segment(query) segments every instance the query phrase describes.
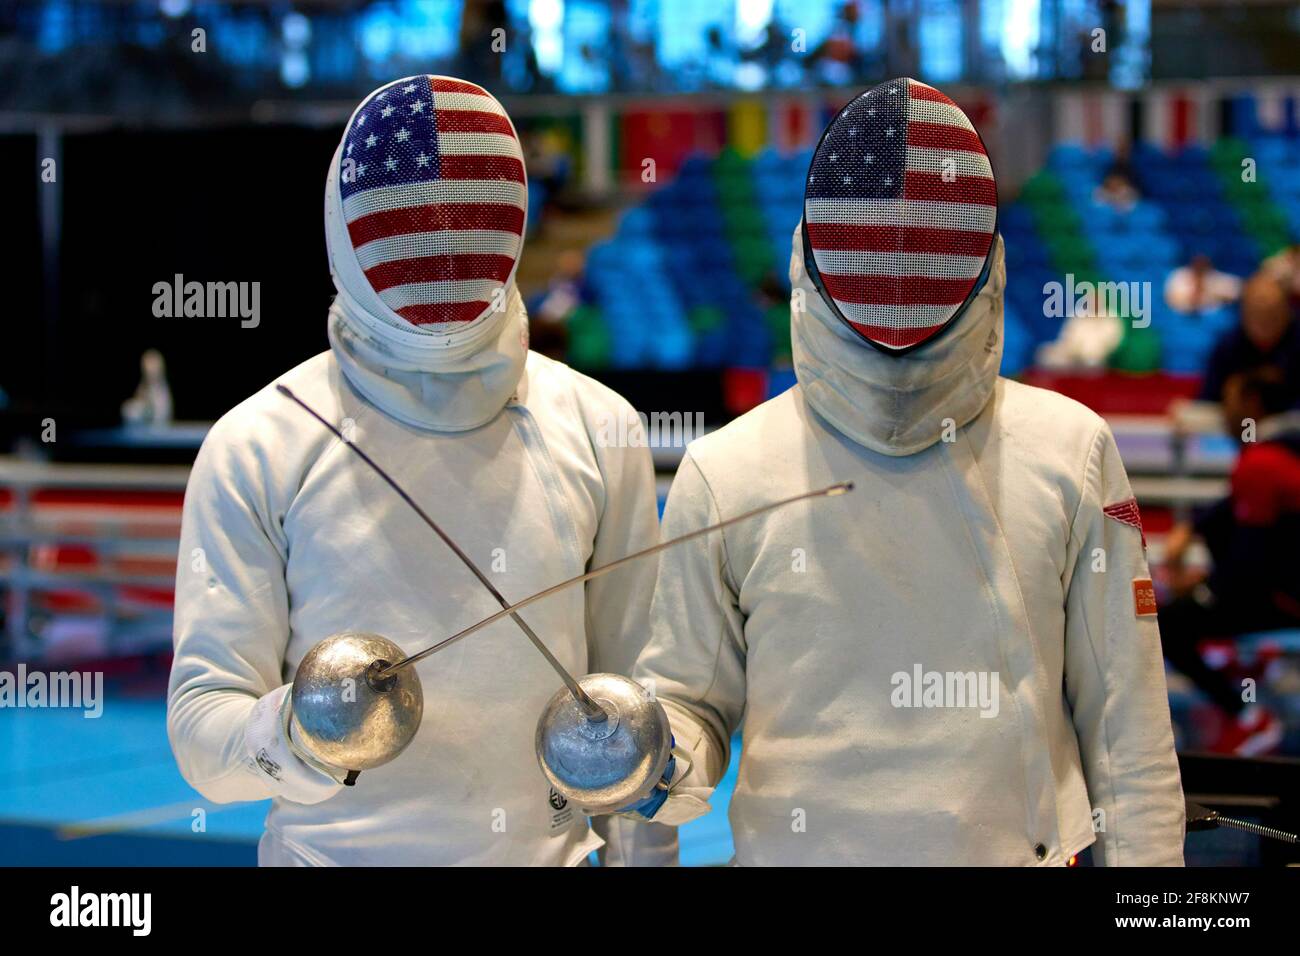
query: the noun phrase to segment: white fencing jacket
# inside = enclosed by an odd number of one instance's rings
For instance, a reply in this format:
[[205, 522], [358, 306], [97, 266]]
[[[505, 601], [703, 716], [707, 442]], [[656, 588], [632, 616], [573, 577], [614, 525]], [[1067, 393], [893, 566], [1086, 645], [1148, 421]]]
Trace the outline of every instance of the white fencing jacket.
[[792, 323], [798, 386], [690, 445], [670, 492], [662, 532], [667, 538], [799, 492], [850, 479], [857, 485], [850, 495], [798, 503], [664, 553], [652, 613], [652, 637], [635, 670], [669, 710], [677, 742], [693, 750], [696, 764], [683, 784], [715, 787], [727, 767], [729, 739], [743, 721], [744, 748], [730, 814], [738, 864], [1061, 865], [1089, 844], [1108, 865], [1181, 865], [1184, 816], [1156, 619], [1135, 605], [1134, 582], [1148, 577], [1140, 530], [1102, 511], [1133, 496], [1110, 431], [1100, 417], [1066, 397], [999, 378], [1004, 272], [1000, 239], [989, 282], [969, 311], [940, 339], [903, 357], [884, 356], [863, 344], [829, 312], [804, 273], [796, 231], [792, 269], [797, 304]]
[[[243, 768], [243, 728], [256, 699], [292, 679], [298, 662], [317, 641], [344, 630], [374, 631], [412, 652], [499, 609], [493, 598], [380, 478], [302, 410], [268, 386], [221, 418], [199, 453], [186, 491], [176, 594], [175, 655], [169, 698], [168, 729], [183, 776], [202, 794], [215, 802], [265, 799], [271, 792]], [[602, 448], [596, 437], [604, 415], [634, 415], [617, 394], [562, 365], [531, 352], [516, 396], [491, 423], [470, 431], [440, 434], [401, 423], [359, 397], [347, 383], [333, 352], [318, 355], [279, 379], [329, 420], [348, 424], [355, 442], [377, 460], [484, 569], [508, 599], [517, 599], [658, 540], [653, 470], [647, 448]], [[261, 859], [324, 864], [575, 864], [601, 843], [575, 808], [559, 804], [538, 767], [532, 743], [537, 716], [562, 683], [513, 622], [504, 620], [417, 665], [426, 699], [422, 726], [405, 752], [323, 803], [308, 806], [277, 799], [267, 819]], [[655, 572], [653, 558], [558, 594], [520, 613], [572, 673], [629, 669], [642, 643]]]
[[[227, 413], [206, 437], [187, 484], [174, 624], [175, 657], [169, 686], [168, 733], [183, 775], [201, 794], [218, 803], [274, 797], [258, 859], [264, 864], [580, 864], [602, 841], [585, 818], [551, 790], [536, 761], [533, 740], [538, 714], [563, 684], [517, 626], [507, 618], [417, 665], [425, 694], [423, 724], [407, 749], [392, 762], [362, 774], [355, 787], [279, 789], [249, 759], [245, 741], [265, 732], [267, 720], [250, 720], [258, 700], [282, 693], [304, 655], [320, 640], [343, 631], [372, 631], [388, 637], [409, 654], [498, 610], [500, 605], [391, 488], [328, 431], [270, 385]], [[328, 324], [331, 348], [279, 379], [377, 461], [514, 601], [658, 541], [653, 463], [632, 407], [611, 389], [528, 350], [528, 318], [512, 278], [502, 307], [448, 333], [414, 327], [386, 306], [362, 270], [338, 195], [343, 143], [335, 153], [325, 191], [325, 236], [337, 294]], [[563, 592], [520, 613], [570, 672], [628, 671], [647, 636], [647, 615], [657, 567], [653, 558]], [[639, 846], [661, 845], [670, 836], [640, 835]], [[622, 862], [617, 846], [608, 847], [606, 862]], [[609, 433], [628, 436], [623, 444], [602, 440]]]

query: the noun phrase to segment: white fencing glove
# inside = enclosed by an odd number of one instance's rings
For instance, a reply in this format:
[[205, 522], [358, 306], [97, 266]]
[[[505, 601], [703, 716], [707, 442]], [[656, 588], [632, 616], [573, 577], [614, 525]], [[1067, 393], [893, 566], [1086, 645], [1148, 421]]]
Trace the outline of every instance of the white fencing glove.
[[714, 788], [703, 784], [702, 775], [694, 772], [693, 760], [678, 764], [680, 772], [670, 786], [667, 799], [655, 814], [649, 818], [651, 822], [671, 826], [678, 826], [703, 816], [712, 809], [708, 801]]
[[344, 786], [333, 770], [292, 741], [288, 726], [291, 684], [286, 684], [259, 698], [245, 725], [245, 767], [271, 789], [275, 796], [294, 803], [315, 804], [335, 796]]
[[659, 788], [643, 801], [619, 811], [619, 815], [669, 826], [678, 826], [704, 815], [711, 809], [708, 799], [714, 788], [706, 786], [701, 773], [695, 771], [695, 761], [690, 751], [678, 744], [674, 735], [672, 743], [673, 753]]

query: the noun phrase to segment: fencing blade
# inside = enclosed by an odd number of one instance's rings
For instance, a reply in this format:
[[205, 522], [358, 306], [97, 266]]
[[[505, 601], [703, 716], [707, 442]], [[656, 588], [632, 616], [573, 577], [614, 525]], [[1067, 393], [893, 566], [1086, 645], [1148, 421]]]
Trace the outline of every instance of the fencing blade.
[[476, 577], [504, 609], [500, 617], [509, 615], [561, 678], [588, 718], [598, 722], [605, 719], [605, 712], [582, 688], [578, 682], [558, 660], [475, 563], [455, 542], [386, 471], [358, 446], [346, 437], [343, 433], [285, 385], [277, 383], [276, 389], [297, 404], [331, 432], [385, 481]]
[[799, 501], [838, 496], [853, 490], [853, 481], [845, 481], [766, 504], [712, 525], [699, 529], [631, 554], [561, 582], [527, 597], [427, 648], [400, 661], [390, 664], [378, 673], [380, 677], [386, 677], [431, 655], [523, 608], [565, 589], [611, 572], [641, 558], [660, 552], [685, 542]]

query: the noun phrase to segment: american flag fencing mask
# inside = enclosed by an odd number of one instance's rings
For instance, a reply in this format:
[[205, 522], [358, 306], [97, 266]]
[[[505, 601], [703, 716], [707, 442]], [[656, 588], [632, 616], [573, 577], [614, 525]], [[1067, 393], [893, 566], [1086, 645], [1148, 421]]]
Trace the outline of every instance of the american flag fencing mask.
[[804, 257], [810, 276], [826, 304], [855, 332], [882, 352], [901, 355], [929, 342], [953, 324], [978, 293], [988, 275], [996, 226], [996, 185], [983, 141], [963, 111], [939, 90], [904, 77], [878, 85], [856, 97], [829, 123], [815, 151], [806, 182], [803, 227]]
[[[504, 310], [522, 248], [527, 208], [527, 185], [523, 153], [513, 125], [501, 104], [483, 88], [460, 79], [420, 74], [390, 83], [371, 94], [353, 114], [340, 146], [332, 186], [338, 201], [332, 211], [346, 231], [346, 248], [330, 250], [340, 290], [359, 274], [384, 308], [370, 308], [366, 312], [406, 332], [456, 333], [479, 323], [488, 315]], [[356, 262], [339, 269], [339, 257], [354, 254]]]

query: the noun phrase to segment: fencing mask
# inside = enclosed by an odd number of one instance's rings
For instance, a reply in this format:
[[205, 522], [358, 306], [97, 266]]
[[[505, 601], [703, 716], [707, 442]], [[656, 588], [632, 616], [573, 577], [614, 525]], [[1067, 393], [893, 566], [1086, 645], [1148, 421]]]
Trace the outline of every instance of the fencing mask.
[[501, 301], [522, 249], [526, 203], [526, 181], [522, 151], [511, 121], [498, 101], [476, 84], [447, 77], [419, 75], [377, 89], [355, 112], [344, 138], [339, 164], [339, 198], [350, 247], [369, 285], [387, 309], [415, 328], [446, 333], [471, 325]]
[[815, 151], [806, 182], [803, 226], [804, 257], [810, 278], [830, 309], [862, 338], [884, 353], [901, 355], [934, 339], [957, 320], [987, 279], [996, 224], [997, 189], [983, 141], [963, 111], [943, 93], [915, 80], [903, 78], [882, 83], [853, 99], [827, 126]]
[[476, 427], [496, 415], [515, 391], [527, 356], [527, 316], [513, 280], [523, 245], [527, 206], [527, 184], [522, 150], [513, 125], [501, 104], [481, 86], [447, 76], [416, 75], [382, 86], [363, 101], [351, 117], [328, 173], [325, 202], [327, 244], [337, 295], [331, 311], [330, 341], [349, 380], [378, 406], [411, 423], [450, 431]]

